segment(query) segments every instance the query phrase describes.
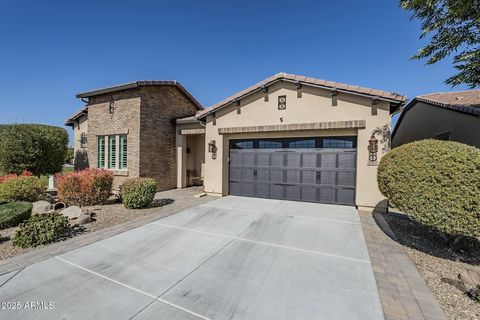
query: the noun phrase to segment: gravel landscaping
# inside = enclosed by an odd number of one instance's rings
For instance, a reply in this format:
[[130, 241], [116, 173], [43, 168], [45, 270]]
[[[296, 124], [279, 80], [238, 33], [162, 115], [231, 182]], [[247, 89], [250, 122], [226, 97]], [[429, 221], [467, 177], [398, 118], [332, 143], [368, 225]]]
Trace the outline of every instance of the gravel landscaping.
[[[88, 236], [88, 234], [102, 229], [146, 216], [155, 215], [168, 211], [180, 211], [192, 206], [192, 203], [199, 204], [213, 200], [213, 197], [194, 198], [194, 195], [202, 191], [204, 187], [194, 187], [186, 189], [178, 190], [176, 189], [157, 193], [154, 201], [149, 208], [141, 209], [127, 209], [120, 203], [116, 203], [112, 201], [108, 204], [88, 207], [84, 207], [93, 212], [92, 216], [94, 221], [84, 225], [81, 230], [76, 229], [76, 235], [83, 236]], [[41, 246], [34, 248], [27, 248], [25, 249], [13, 246], [11, 239], [18, 227], [9, 228], [0, 231], [1, 238], [0, 241], [0, 261], [10, 258], [17, 255], [39, 249], [46, 246]]]
[[461, 240], [454, 251], [450, 246], [437, 231], [415, 222], [400, 214], [389, 213], [384, 216], [398, 240], [405, 248], [410, 257], [417, 267], [419, 272], [426, 282], [436, 299], [438, 300], [448, 319], [480, 319], [480, 303], [476, 303], [468, 297], [461, 291], [452, 285], [445, 282], [445, 279], [456, 280], [459, 273], [466, 268], [480, 270], [480, 241], [473, 239], [465, 239]]

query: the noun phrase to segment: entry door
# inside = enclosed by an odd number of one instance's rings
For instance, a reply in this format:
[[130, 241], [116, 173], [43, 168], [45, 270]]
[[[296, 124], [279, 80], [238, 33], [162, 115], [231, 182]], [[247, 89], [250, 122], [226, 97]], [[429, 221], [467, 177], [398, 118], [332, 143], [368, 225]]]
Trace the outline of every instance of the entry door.
[[352, 148], [345, 149], [337, 148], [283, 148], [281, 149], [230, 149], [230, 194], [234, 195], [325, 203], [355, 205], [356, 150]]

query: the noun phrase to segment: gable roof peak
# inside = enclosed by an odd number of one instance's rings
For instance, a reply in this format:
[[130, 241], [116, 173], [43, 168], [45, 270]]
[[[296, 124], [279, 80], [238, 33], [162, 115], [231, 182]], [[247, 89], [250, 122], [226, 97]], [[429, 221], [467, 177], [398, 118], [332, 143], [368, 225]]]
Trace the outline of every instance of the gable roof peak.
[[329, 90], [333, 90], [353, 94], [361, 95], [369, 97], [373, 97], [388, 101], [400, 105], [407, 101], [405, 96], [397, 93], [393, 93], [381, 90], [374, 89], [332, 81], [324, 80], [310, 77], [282, 72], [276, 74], [259, 82], [254, 85], [247, 88], [198, 113], [196, 116], [198, 120], [217, 110], [238, 100], [278, 81], [287, 81], [299, 83]]

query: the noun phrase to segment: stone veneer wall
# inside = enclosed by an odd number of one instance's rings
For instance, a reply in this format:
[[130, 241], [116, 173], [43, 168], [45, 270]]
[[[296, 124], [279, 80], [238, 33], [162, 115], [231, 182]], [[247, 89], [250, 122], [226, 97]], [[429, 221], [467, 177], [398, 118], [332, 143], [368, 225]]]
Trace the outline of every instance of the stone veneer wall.
[[166, 190], [176, 188], [177, 185], [176, 180], [177, 176], [176, 169], [176, 125], [172, 123], [172, 119], [194, 115], [197, 109], [175, 86], [161, 86], [159, 87], [142, 87], [140, 90], [141, 95], [140, 128], [140, 155], [139, 164], [140, 176], [145, 177], [151, 177], [156, 179], [158, 183], [158, 190]]
[[[128, 178], [135, 177], [139, 177], [140, 171], [139, 153], [140, 151], [140, 108], [141, 100], [139, 88], [129, 90], [91, 97], [89, 102], [88, 125], [88, 156], [91, 168], [97, 168], [97, 136], [102, 135], [108, 135], [127, 134], [128, 139], [127, 166], [128, 172], [118, 176], [119, 172], [115, 171], [114, 188], [118, 188], [119, 185]], [[113, 102], [114, 111], [113, 115], [109, 112], [110, 102]]]

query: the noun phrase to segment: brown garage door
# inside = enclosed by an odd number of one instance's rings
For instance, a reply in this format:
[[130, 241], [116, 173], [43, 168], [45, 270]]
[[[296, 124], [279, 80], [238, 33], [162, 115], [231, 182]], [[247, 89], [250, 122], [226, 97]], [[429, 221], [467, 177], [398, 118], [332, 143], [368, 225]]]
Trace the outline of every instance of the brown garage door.
[[239, 140], [233, 140], [230, 144], [230, 194], [235, 195], [279, 199], [351, 205], [355, 205], [356, 149], [356, 137], [324, 137], [322, 138], [271, 139]]

